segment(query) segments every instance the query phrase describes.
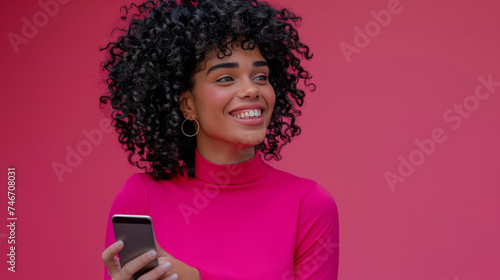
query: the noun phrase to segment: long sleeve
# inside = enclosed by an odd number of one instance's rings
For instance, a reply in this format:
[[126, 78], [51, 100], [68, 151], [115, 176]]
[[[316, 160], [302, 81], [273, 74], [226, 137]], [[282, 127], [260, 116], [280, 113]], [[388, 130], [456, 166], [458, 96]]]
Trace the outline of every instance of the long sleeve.
[[332, 195], [320, 185], [314, 184], [302, 199], [300, 203], [300, 208], [294, 265], [294, 270], [295, 280], [307, 280], [311, 279], [318, 280], [324, 279], [332, 280], [337, 279], [338, 275], [339, 251], [339, 223], [337, 207]]
[[[105, 249], [116, 241], [112, 221], [112, 216], [115, 214], [124, 214], [147, 215], [147, 198], [145, 190], [141, 180], [138, 174], [135, 174], [130, 177], [117, 194], [112, 204], [108, 218], [105, 243]], [[111, 279], [105, 266], [104, 269], [104, 279], [109, 280]]]
[[[147, 192], [141, 179], [139, 174], [133, 174], [122, 187], [114, 199], [109, 214], [106, 235], [105, 249], [116, 241], [112, 221], [112, 216], [115, 214], [125, 214], [144, 215], [148, 215], [147, 206]], [[201, 268], [196, 267], [200, 272], [200, 280], [235, 280], [227, 277], [217, 276], [208, 272]], [[106, 268], [104, 268], [104, 280], [111, 280]]]
[[[199, 270], [201, 280], [249, 280], [253, 279], [272, 280], [337, 280], [339, 257], [338, 245], [339, 239], [339, 232], [337, 206], [331, 194], [321, 186], [314, 182], [273, 168], [265, 163], [257, 156], [249, 161], [232, 166], [218, 165], [207, 161], [197, 154], [195, 178], [179, 177], [163, 181], [157, 181], [147, 174], [134, 174], [124, 185], [115, 198], [110, 211], [106, 239], [106, 247], [115, 242], [113, 227], [111, 221], [112, 215], [120, 213], [126, 214], [149, 215], [153, 219], [155, 236], [162, 248], [183, 262]], [[229, 174], [228, 180], [221, 181], [219, 174]], [[105, 269], [105, 280], [110, 279]]]

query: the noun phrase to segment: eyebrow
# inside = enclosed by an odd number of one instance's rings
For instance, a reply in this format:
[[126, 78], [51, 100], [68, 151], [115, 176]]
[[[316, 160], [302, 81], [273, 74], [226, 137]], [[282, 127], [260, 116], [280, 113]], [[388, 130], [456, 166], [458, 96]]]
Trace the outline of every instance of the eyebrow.
[[[223, 68], [237, 68], [239, 67], [238, 63], [234, 62], [230, 62], [226, 63], [221, 63], [213, 66], [208, 70], [206, 75], [208, 76], [209, 73], [216, 70], [216, 69]], [[267, 66], [268, 68], [268, 63], [264, 61], [255, 61], [253, 64], [254, 67], [258, 67]]]

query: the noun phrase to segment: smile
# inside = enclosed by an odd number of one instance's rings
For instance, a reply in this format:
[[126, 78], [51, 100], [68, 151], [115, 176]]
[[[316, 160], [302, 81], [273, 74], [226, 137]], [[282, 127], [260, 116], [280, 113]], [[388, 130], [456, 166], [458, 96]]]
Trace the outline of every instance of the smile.
[[243, 119], [260, 118], [262, 114], [262, 110], [260, 109], [247, 109], [245, 110], [241, 110], [230, 113], [230, 115], [234, 117], [239, 119]]

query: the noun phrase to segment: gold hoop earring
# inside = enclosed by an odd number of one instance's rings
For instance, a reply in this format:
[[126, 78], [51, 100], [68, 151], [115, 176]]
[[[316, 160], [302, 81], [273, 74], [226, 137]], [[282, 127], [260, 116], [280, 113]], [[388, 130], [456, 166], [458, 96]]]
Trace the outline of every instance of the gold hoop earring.
[[[182, 124], [181, 126], [181, 130], [185, 136], [189, 137], [193, 137], [197, 135], [199, 131], [200, 127], [199, 123], [196, 118], [189, 117], [191, 118], [185, 118], [185, 119]], [[190, 119], [194, 120], [197, 124], [197, 129], [196, 133], [190, 135], [190, 134], [185, 133], [184, 128], [184, 124], [187, 120], [191, 120]]]

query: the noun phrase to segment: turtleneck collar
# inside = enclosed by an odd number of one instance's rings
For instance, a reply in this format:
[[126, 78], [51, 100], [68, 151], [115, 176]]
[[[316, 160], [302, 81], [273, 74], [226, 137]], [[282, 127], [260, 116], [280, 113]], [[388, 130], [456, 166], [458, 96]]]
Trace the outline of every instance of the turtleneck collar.
[[234, 185], [241, 185], [251, 183], [262, 177], [267, 171], [270, 166], [262, 161], [261, 155], [257, 149], [254, 157], [248, 161], [242, 163], [225, 165], [216, 164], [209, 161], [202, 157], [196, 148], [195, 161], [195, 177], [200, 180], [208, 183], [227, 186]]

